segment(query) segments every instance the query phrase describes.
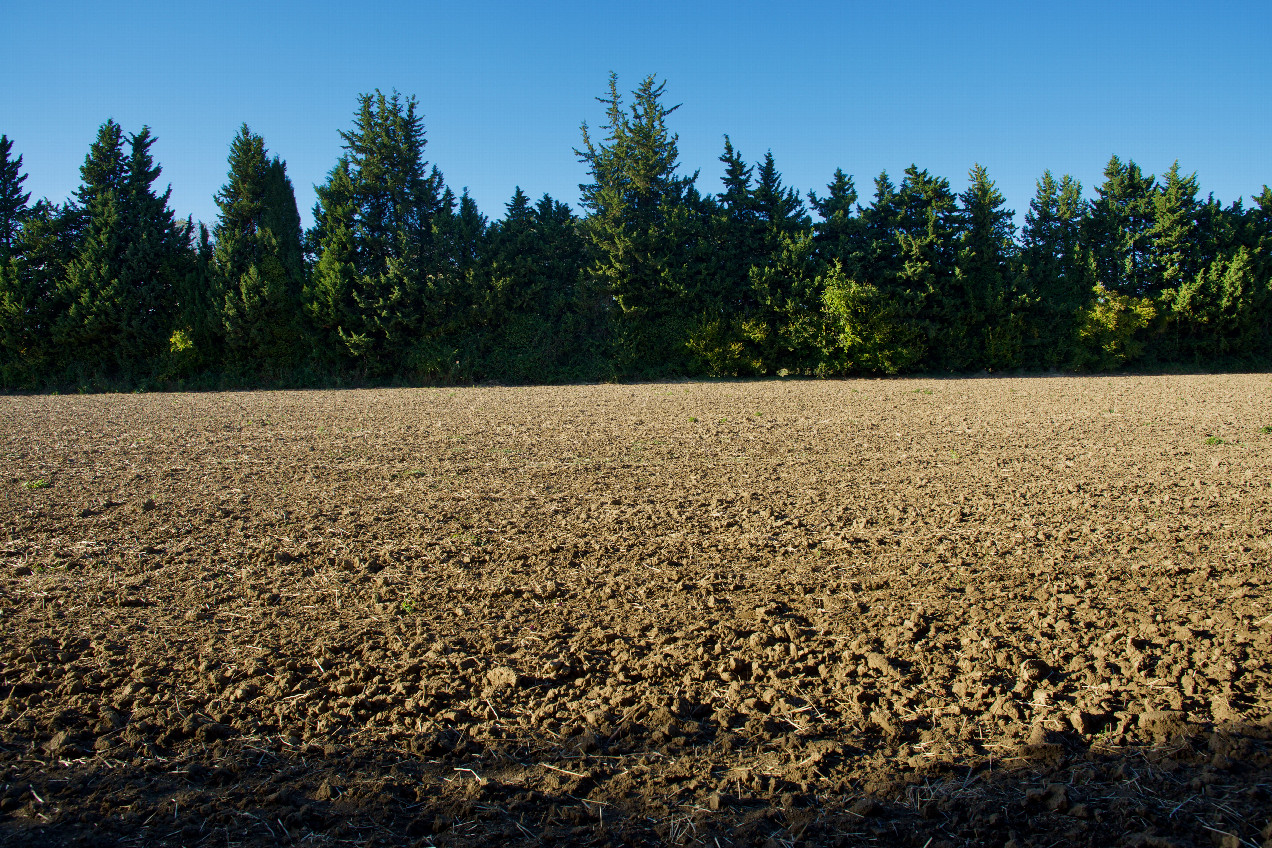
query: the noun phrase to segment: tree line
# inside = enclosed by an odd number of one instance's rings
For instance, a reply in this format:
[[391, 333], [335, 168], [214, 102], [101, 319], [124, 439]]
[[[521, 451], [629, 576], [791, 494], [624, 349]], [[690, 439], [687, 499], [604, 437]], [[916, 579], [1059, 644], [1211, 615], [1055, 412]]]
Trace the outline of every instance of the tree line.
[[484, 217], [466, 191], [457, 196], [425, 157], [425, 132], [415, 98], [377, 92], [361, 95], [339, 159], [318, 190], [312, 228], [304, 231], [286, 166], [245, 124], [231, 143], [226, 182], [214, 197], [220, 214], [212, 229], [177, 219], [158, 180], [150, 128], [128, 134], [112, 120], [102, 125], [81, 167], [81, 185], [67, 202], [31, 201], [11, 139], [0, 136], [0, 384], [4, 389], [325, 385], [347, 382], [562, 382], [687, 376], [834, 375], [1036, 370], [1103, 371], [1128, 366], [1246, 367], [1272, 359], [1272, 192], [1265, 184], [1249, 208], [1200, 197], [1198, 179], [1175, 165], [1159, 178], [1113, 156], [1089, 201], [1077, 179], [1043, 173], [1021, 227], [984, 167], [971, 168], [967, 190], [956, 194], [947, 180], [911, 165], [896, 182], [885, 171], [862, 199], [852, 177], [837, 169], [823, 193], [786, 187], [771, 153], [751, 163], [724, 137], [722, 185], [714, 195], [697, 189], [697, 174], [682, 173], [663, 84], [650, 76], [625, 98], [611, 75], [600, 127], [581, 126], [581, 216], [548, 195], [534, 202], [518, 188], [498, 221]]

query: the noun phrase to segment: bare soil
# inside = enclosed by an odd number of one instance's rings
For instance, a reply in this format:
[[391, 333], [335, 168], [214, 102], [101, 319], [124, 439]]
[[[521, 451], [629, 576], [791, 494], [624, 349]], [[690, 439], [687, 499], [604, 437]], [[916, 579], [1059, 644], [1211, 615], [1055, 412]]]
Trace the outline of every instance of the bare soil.
[[1272, 846], [1272, 543], [1272, 375], [661, 384], [622, 386], [0, 398], [0, 841], [8, 844], [391, 845], [683, 844]]

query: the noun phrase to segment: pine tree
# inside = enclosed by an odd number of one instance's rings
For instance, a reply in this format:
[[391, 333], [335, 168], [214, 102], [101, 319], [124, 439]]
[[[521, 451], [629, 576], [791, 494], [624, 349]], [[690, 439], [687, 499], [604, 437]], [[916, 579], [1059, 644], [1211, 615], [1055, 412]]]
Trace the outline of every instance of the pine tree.
[[4, 135], [0, 135], [0, 264], [13, 254], [13, 248], [23, 222], [29, 213], [30, 192], [22, 192], [22, 186], [28, 176], [21, 172], [22, 155], [12, 158], [13, 141]]
[[946, 361], [959, 371], [984, 364], [997, 369], [1018, 367], [1023, 361], [1023, 317], [1020, 313], [1014, 283], [1015, 235], [1014, 212], [1005, 208], [1006, 203], [984, 166], [976, 164], [969, 173], [969, 186], [960, 196], [958, 251], [955, 273], [956, 285], [946, 305], [946, 328], [942, 340]]
[[933, 176], [911, 164], [897, 192], [896, 204], [898, 212], [896, 228], [900, 268], [890, 283], [893, 293], [904, 304], [899, 314], [912, 316], [913, 325], [926, 338], [927, 366], [944, 370], [958, 368], [960, 363], [951, 350], [939, 344], [961, 304], [955, 286], [957, 219], [956, 199], [946, 179]]
[[1124, 165], [1116, 155], [1111, 158], [1104, 171], [1105, 182], [1096, 189], [1097, 198], [1090, 207], [1084, 239], [1094, 256], [1098, 281], [1111, 290], [1138, 296], [1153, 294], [1151, 280], [1150, 232], [1153, 222], [1154, 176], [1144, 177], [1138, 165], [1132, 161]]
[[1026, 215], [1022, 238], [1020, 284], [1027, 307], [1025, 334], [1024, 363], [1027, 367], [1059, 367], [1071, 360], [1076, 314], [1089, 298], [1095, 280], [1087, 273], [1088, 263], [1082, 244], [1082, 225], [1087, 206], [1081, 195], [1081, 182], [1065, 174], [1058, 183], [1050, 171], [1046, 171], [1037, 183], [1037, 192]]
[[678, 176], [678, 136], [668, 131], [667, 118], [679, 108], [662, 104], [665, 84], [647, 76], [635, 91], [629, 112], [617, 90], [617, 76], [611, 73], [608, 97], [597, 98], [606, 108], [605, 138], [594, 141], [586, 122], [582, 126], [583, 148], [574, 151], [588, 169], [592, 182], [580, 185], [582, 206], [588, 211], [587, 230], [595, 250], [594, 272], [609, 291], [617, 308], [615, 319], [616, 366], [623, 373], [647, 372], [664, 373], [682, 371], [686, 366], [686, 344], [703, 276], [691, 261], [695, 242], [704, 223], [691, 201], [694, 176]]
[[299, 361], [300, 332], [296, 321], [303, 283], [303, 260], [299, 217], [293, 190], [284, 163], [276, 157], [270, 160], [262, 136], [253, 134], [245, 123], [230, 145], [228, 180], [215, 197], [220, 213], [214, 232], [213, 268], [220, 297], [219, 309], [227, 363], [236, 370], [285, 369]]
[[824, 198], [819, 197], [811, 190], [808, 196], [810, 204], [822, 220], [814, 224], [815, 242], [819, 258], [828, 267], [837, 261], [845, 274], [854, 278], [858, 275], [865, 251], [864, 224], [858, 213], [858, 194], [852, 177], [837, 168], [831, 182], [827, 185], [828, 195]]
[[129, 137], [126, 156], [121, 127], [110, 120], [101, 128], [81, 171], [83, 183], [76, 193], [77, 245], [58, 294], [64, 309], [56, 320], [52, 335], [61, 352], [63, 366], [85, 376], [144, 375], [152, 370], [168, 346], [173, 315], [174, 293], [191, 260], [189, 231], [177, 225], [168, 204], [171, 189], [158, 196], [153, 187], [161, 172], [150, 152], [155, 140], [147, 127]]
[[378, 91], [360, 96], [353, 130], [341, 133], [346, 153], [319, 195], [315, 231], [308, 240], [318, 257], [305, 307], [313, 320], [337, 339], [344, 361], [375, 375], [385, 375], [400, 369], [431, 329], [424, 318], [426, 308], [436, 313], [451, 284], [434, 218], [444, 212], [441, 173], [422, 159], [426, 141], [415, 97], [402, 98], [397, 92], [387, 96]]

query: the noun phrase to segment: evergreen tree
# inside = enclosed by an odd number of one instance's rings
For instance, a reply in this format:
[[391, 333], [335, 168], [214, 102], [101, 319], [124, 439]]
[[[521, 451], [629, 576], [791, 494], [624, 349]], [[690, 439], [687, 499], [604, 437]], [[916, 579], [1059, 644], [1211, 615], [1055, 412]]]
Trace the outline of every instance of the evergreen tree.
[[58, 289], [73, 258], [78, 238], [78, 216], [68, 207], [40, 201], [28, 211], [14, 244], [12, 256], [0, 262], [0, 386], [32, 388], [51, 374], [54, 353], [53, 324], [58, 312]]
[[152, 186], [161, 173], [150, 152], [155, 140], [147, 127], [129, 137], [126, 156], [121, 128], [110, 120], [100, 130], [81, 171], [83, 183], [77, 191], [79, 227], [77, 248], [58, 293], [63, 307], [52, 332], [62, 354], [62, 364], [84, 376], [142, 375], [152, 370], [169, 345], [175, 286], [187, 271], [191, 257], [188, 231], [178, 226], [168, 205], [171, 189], [158, 196]]
[[812, 225], [801, 198], [795, 190], [784, 186], [770, 150], [756, 171], [756, 181], [751, 200], [759, 229], [759, 254], [749, 270], [753, 314], [744, 316], [750, 328], [748, 333], [759, 345], [753, 355], [761, 373], [771, 373], [781, 370], [805, 372], [816, 366], [816, 340], [818, 333], [814, 317], [820, 313], [821, 291], [817, 288], [818, 268], [815, 259]]
[[828, 195], [822, 199], [811, 190], [808, 195], [810, 204], [822, 220], [814, 225], [816, 249], [823, 263], [828, 267], [834, 262], [838, 262], [843, 272], [852, 278], [858, 276], [865, 251], [864, 229], [863, 222], [858, 213], [858, 194], [852, 177], [837, 168], [831, 182], [827, 185]]
[[784, 242], [811, 228], [811, 222], [799, 193], [783, 185], [781, 175], [777, 170], [772, 152], [768, 151], [757, 172], [752, 204], [763, 229], [765, 252], [769, 254], [784, 248]]
[[1266, 280], [1261, 285], [1256, 276], [1254, 257], [1243, 245], [1227, 256], [1217, 259], [1170, 293], [1169, 304], [1181, 338], [1181, 353], [1197, 356], [1204, 360], [1222, 359], [1249, 362], [1267, 342], [1259, 336], [1266, 324], [1259, 311], [1270, 302]]
[[961, 305], [955, 286], [957, 219], [956, 199], [946, 179], [933, 176], [911, 164], [898, 190], [896, 201], [898, 213], [896, 231], [900, 269], [889, 283], [894, 295], [905, 304], [899, 314], [913, 316], [913, 325], [923, 334], [927, 351], [925, 358], [927, 366], [944, 370], [959, 368], [962, 364], [953, 349], [940, 345]]
[[876, 178], [873, 200], [859, 215], [860, 250], [852, 252], [851, 263], [835, 262], [825, 276], [822, 303], [827, 329], [825, 353], [829, 369], [842, 372], [880, 372], [894, 374], [915, 368], [928, 352], [931, 323], [924, 314], [933, 281], [951, 276], [952, 258], [944, 254], [935, 243], [943, 237], [952, 251], [954, 201], [948, 185], [911, 166], [899, 190], [885, 171]]
[[1132, 161], [1124, 165], [1116, 155], [1111, 158], [1104, 171], [1105, 182], [1096, 189], [1097, 198], [1090, 207], [1084, 239], [1093, 253], [1098, 281], [1111, 290], [1138, 296], [1155, 294], [1151, 281], [1150, 231], [1153, 223], [1154, 176], [1144, 177], [1138, 165]]
[[392, 373], [407, 361], [429, 327], [422, 319], [426, 305], [434, 314], [453, 282], [446, 270], [434, 217], [443, 212], [442, 175], [422, 159], [426, 142], [415, 99], [376, 92], [360, 96], [353, 130], [341, 133], [346, 153], [319, 195], [315, 231], [309, 241], [319, 257], [305, 307], [315, 322], [337, 337], [345, 361], [376, 375]]
[[649, 75], [633, 93], [633, 103], [628, 111], [617, 89], [617, 76], [611, 73], [608, 97], [597, 98], [606, 108], [605, 138], [594, 141], [586, 122], [582, 126], [583, 148], [574, 152], [587, 167], [592, 182], [580, 185], [582, 206], [589, 212], [587, 231], [594, 248], [594, 272], [611, 294], [618, 312], [615, 316], [616, 366], [621, 373], [682, 371], [686, 366], [686, 343], [703, 276], [691, 261], [696, 237], [704, 223], [691, 201], [697, 199], [691, 188], [696, 176], [678, 176], [678, 136], [669, 131], [666, 120], [677, 108], [662, 104], [665, 85]]
[[[209, 229], [200, 222], [192, 259], [175, 293], [176, 303], [174, 324], [176, 328], [169, 341], [164, 377], [181, 379], [192, 376], [201, 369], [208, 369], [219, 363], [222, 345], [222, 292], [217, 283], [213, 268], [213, 248]], [[187, 219], [186, 226], [189, 232], [196, 232], [192, 219]]]
[[1014, 212], [1006, 208], [1005, 199], [989, 176], [984, 166], [976, 164], [969, 173], [969, 186], [960, 196], [960, 227], [954, 289], [946, 307], [945, 330], [942, 340], [946, 361], [959, 371], [984, 364], [997, 369], [1018, 367], [1023, 361], [1023, 317], [1020, 313], [1014, 282], [1015, 239]]
[[476, 320], [471, 332], [471, 360], [480, 364], [480, 377], [516, 382], [554, 382], [598, 378], [602, 372], [604, 310], [586, 275], [587, 249], [580, 224], [568, 206], [545, 195], [534, 205], [519, 186], [508, 204], [505, 218], [490, 225], [488, 235], [486, 287], [476, 300]]
[[329, 175], [325, 184], [317, 187], [318, 200], [314, 210], [315, 224], [307, 239], [314, 264], [303, 298], [305, 312], [311, 324], [311, 337], [319, 357], [332, 366], [347, 361], [346, 338], [351, 329], [360, 325], [361, 319], [353, 294], [358, 275], [353, 230], [356, 211], [353, 199], [353, 179], [348, 158], [342, 157]]
[[290, 367], [299, 360], [300, 332], [296, 319], [303, 283], [303, 259], [300, 224], [294, 192], [284, 164], [276, 157], [269, 160], [263, 138], [252, 133], [245, 123], [230, 145], [228, 180], [215, 197], [220, 213], [214, 232], [213, 268], [227, 362], [233, 369], [246, 370], [263, 366], [274, 370]]
[[724, 151], [719, 159], [725, 166], [723, 189], [717, 196], [718, 211], [714, 217], [714, 249], [717, 253], [715, 299], [719, 305], [718, 309], [709, 309], [708, 319], [748, 312], [755, 305], [749, 283], [750, 268], [759, 260], [763, 252], [762, 225], [755, 205], [752, 181], [753, 170], [733, 147], [730, 139], [726, 134]]
[[1020, 283], [1027, 310], [1023, 364], [1029, 367], [1059, 367], [1071, 359], [1077, 312], [1088, 300], [1095, 281], [1087, 272], [1088, 262], [1082, 243], [1082, 225], [1086, 209], [1080, 182], [1066, 174], [1057, 182], [1050, 171], [1046, 171], [1037, 183], [1037, 192], [1026, 215], [1022, 238]]
[[1148, 232], [1148, 260], [1150, 267], [1148, 291], [1154, 294], [1177, 288], [1194, 277], [1200, 269], [1199, 258], [1202, 251], [1197, 239], [1199, 205], [1196, 198], [1198, 185], [1196, 173], [1185, 177], [1181, 176], [1177, 160], [1164, 176], [1164, 180], [1153, 193], [1153, 220]]
[[1272, 190], [1265, 184], [1260, 194], [1252, 198], [1255, 205], [1245, 214], [1244, 240], [1252, 256], [1255, 293], [1252, 309], [1256, 323], [1255, 336], [1256, 340], [1255, 355], [1263, 358], [1265, 362], [1272, 356]]
[[18, 236], [22, 223], [27, 216], [30, 193], [22, 191], [22, 186], [28, 176], [21, 172], [22, 156], [11, 158], [13, 142], [6, 135], [0, 135], [0, 263], [4, 261], [13, 254], [14, 243]]
[[860, 217], [864, 250], [857, 260], [857, 278], [859, 282], [882, 287], [890, 287], [901, 269], [900, 246], [899, 238], [901, 221], [900, 199], [895, 185], [885, 170], [874, 180], [875, 190], [870, 206], [862, 210]]

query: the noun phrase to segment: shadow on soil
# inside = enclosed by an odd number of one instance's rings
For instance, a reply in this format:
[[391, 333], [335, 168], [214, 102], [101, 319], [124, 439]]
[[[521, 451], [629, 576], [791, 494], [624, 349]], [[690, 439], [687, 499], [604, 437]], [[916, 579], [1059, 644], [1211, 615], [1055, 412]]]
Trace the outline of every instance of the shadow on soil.
[[[90, 755], [65, 733], [42, 744], [0, 736], [0, 845], [543, 845], [909, 845], [930, 848], [964, 845], [1115, 845], [1160, 848], [1272, 846], [1272, 727], [1237, 723], [1225, 727], [1180, 726], [1159, 728], [1152, 743], [1115, 746], [1070, 735], [1039, 733], [1007, 755], [972, 763], [888, 764], [847, 791], [792, 792], [774, 784], [758, 791], [721, 792], [713, 775], [686, 776], [681, 785], [623, 780], [623, 766], [669, 757], [652, 746], [610, 748], [596, 736], [572, 740], [577, 756], [541, 763], [527, 750], [497, 750], [460, 735], [407, 738], [397, 745], [296, 744], [236, 735], [228, 728], [201, 729], [193, 742], [168, 755], [155, 742], [139, 740]], [[821, 765], [831, 773], [858, 754], [846, 749]]]

